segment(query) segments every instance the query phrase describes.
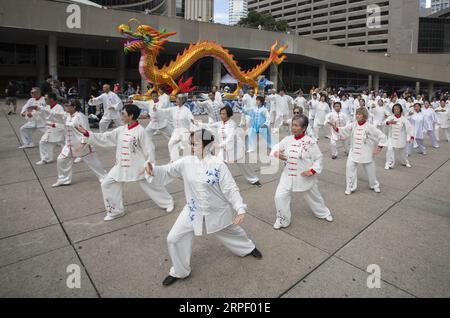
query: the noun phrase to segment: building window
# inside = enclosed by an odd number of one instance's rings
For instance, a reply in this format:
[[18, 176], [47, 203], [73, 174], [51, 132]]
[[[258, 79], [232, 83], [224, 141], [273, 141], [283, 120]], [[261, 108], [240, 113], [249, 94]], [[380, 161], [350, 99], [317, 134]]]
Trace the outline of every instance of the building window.
[[6, 43], [0, 43], [0, 64], [3, 65], [36, 65], [37, 58], [36, 46], [34, 45], [26, 45]]

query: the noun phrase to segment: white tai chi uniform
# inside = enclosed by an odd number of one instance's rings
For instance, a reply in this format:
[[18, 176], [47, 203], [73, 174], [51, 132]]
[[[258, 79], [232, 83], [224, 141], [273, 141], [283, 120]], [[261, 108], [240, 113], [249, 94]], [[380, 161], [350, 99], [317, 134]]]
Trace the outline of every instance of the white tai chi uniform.
[[[423, 112], [414, 112], [411, 116], [411, 113], [408, 117], [408, 118], [412, 127], [413, 134], [412, 132], [412, 134], [417, 145], [418, 151], [419, 153], [426, 154], [426, 149], [423, 142], [424, 136], [424, 117], [422, 113]], [[411, 155], [412, 148], [412, 144], [408, 144], [407, 151], [407, 155]]]
[[192, 122], [191, 122], [194, 118], [190, 110], [185, 104], [181, 106], [177, 106], [163, 109], [157, 111], [168, 113], [167, 114], [173, 126], [173, 132], [168, 144], [169, 153], [170, 153], [171, 162], [176, 161], [179, 157], [179, 151], [187, 148]]
[[74, 158], [82, 158], [88, 167], [92, 170], [99, 180], [101, 182], [106, 174], [106, 170], [91, 146], [85, 144], [86, 140], [84, 136], [75, 128], [81, 126], [87, 129], [89, 128], [89, 122], [87, 117], [79, 111], [71, 115], [67, 113], [61, 114], [51, 113], [45, 107], [42, 111], [53, 120], [65, 126], [65, 144], [57, 159], [57, 167], [58, 175], [57, 184], [66, 185], [71, 183], [72, 179], [72, 169]]
[[352, 122], [341, 128], [338, 128], [339, 135], [346, 138], [350, 138], [350, 151], [347, 162], [346, 171], [346, 193], [351, 193], [357, 189], [357, 168], [358, 164], [363, 164], [369, 181], [370, 188], [372, 189], [379, 190], [380, 185], [376, 178], [376, 167], [373, 155], [374, 148], [378, 143], [378, 146], [383, 147], [387, 145], [387, 138], [382, 132], [373, 125], [372, 125], [365, 121], [362, 125], [358, 122]]
[[[41, 117], [36, 114], [36, 111], [31, 111], [32, 116], [31, 118], [26, 116], [25, 117], [27, 121], [24, 125], [21, 126], [20, 130], [20, 134], [22, 142], [22, 145], [29, 147], [33, 147], [34, 145], [32, 138], [32, 133], [37, 129], [44, 133], [45, 133], [46, 129], [46, 125], [45, 121]], [[27, 108], [36, 106], [41, 107], [46, 107], [46, 102], [44, 97], [40, 97], [37, 101], [35, 98], [30, 98], [25, 104], [22, 108], [21, 114], [24, 114], [28, 112]]]
[[244, 204], [238, 188], [226, 164], [218, 158], [209, 154], [202, 159], [195, 156], [186, 156], [168, 165], [154, 167], [152, 182], [159, 184], [165, 184], [174, 178], [183, 177], [186, 200], [186, 204], [169, 233], [167, 239], [168, 249], [172, 264], [170, 275], [177, 278], [184, 278], [190, 275], [191, 270], [190, 261], [192, 250], [192, 242], [194, 235], [201, 236], [205, 226], [207, 234], [212, 234], [234, 254], [243, 257], [254, 251], [255, 246], [241, 227], [233, 223], [234, 219], [233, 210], [240, 214], [246, 213], [247, 206]]
[[307, 101], [303, 96], [299, 96], [295, 98], [294, 103], [297, 106], [301, 108], [302, 108], [304, 116], [308, 116]]
[[450, 134], [449, 127], [450, 115], [450, 111], [448, 108], [439, 106], [435, 111], [436, 115], [438, 121], [435, 127], [435, 132], [436, 138], [438, 141], [440, 140], [439, 135], [441, 129], [443, 130], [444, 134], [444, 135], [447, 139], [448, 142], [450, 142]]
[[376, 106], [371, 108], [370, 111], [372, 114], [372, 121], [373, 125], [374, 125], [384, 133], [386, 133], [386, 129], [385, 131], [386, 126], [384, 125], [385, 121], [385, 119], [388, 115], [384, 106], [383, 106], [376, 105]]
[[354, 117], [354, 111], [353, 103], [348, 99], [341, 101], [342, 108], [341, 111], [344, 114], [348, 117], [350, 121], [353, 121]]
[[[330, 146], [332, 156], [338, 156], [337, 144], [340, 140], [344, 148], [346, 154], [348, 154], [350, 146], [348, 137], [347, 139], [342, 137], [330, 126], [331, 131]], [[335, 112], [330, 113], [326, 116], [325, 120], [325, 124], [331, 123], [336, 125], [338, 127], [345, 127], [349, 122], [349, 117], [341, 111], [339, 113]]]
[[52, 108], [49, 104], [45, 107], [45, 111], [39, 111], [38, 114], [45, 121], [46, 125], [46, 130], [39, 143], [39, 147], [40, 157], [42, 161], [47, 162], [52, 162], [54, 159], [54, 148], [58, 145], [62, 147], [64, 146], [64, 141], [65, 137], [64, 130], [64, 124], [56, 121], [52, 118], [51, 114], [58, 114], [63, 117], [65, 113], [63, 106], [59, 104], [55, 104]]
[[234, 120], [230, 119], [225, 122], [222, 121], [211, 124], [201, 126], [213, 131], [217, 142], [215, 143], [218, 148], [216, 151], [216, 156], [222, 160], [227, 164], [236, 164], [245, 178], [249, 183], [253, 184], [259, 181], [259, 179], [256, 174], [250, 163], [247, 163], [245, 159], [245, 135], [243, 131], [237, 127], [237, 125]]
[[146, 161], [154, 162], [154, 154], [149, 153], [150, 148], [145, 130], [139, 123], [129, 126], [121, 126], [111, 131], [103, 133], [96, 133], [88, 132], [87, 141], [90, 145], [105, 147], [112, 147], [116, 146], [116, 160], [115, 165], [104, 178], [101, 184], [104, 202], [107, 213], [107, 217], [120, 215], [124, 213], [123, 197], [122, 188], [124, 182], [130, 182], [137, 181], [143, 190], [159, 207], [167, 209], [174, 206], [173, 200], [171, 196], [163, 185], [156, 186], [145, 181], [144, 169]]
[[290, 110], [290, 106], [292, 106], [294, 101], [292, 97], [288, 95], [278, 95], [276, 98], [276, 117], [274, 125], [274, 129], [278, 129], [283, 125], [283, 121], [289, 119]]
[[[330, 210], [326, 206], [317, 186], [317, 174], [320, 174], [322, 170], [322, 154], [315, 140], [307, 135], [303, 135], [297, 138], [293, 135], [286, 137], [277, 145], [272, 149], [271, 156], [278, 157], [278, 153], [283, 152], [287, 158], [283, 172], [275, 194], [275, 199], [277, 223], [283, 227], [287, 227], [291, 221], [291, 210], [290, 205], [292, 192], [304, 192], [306, 202], [317, 218], [323, 219], [331, 215]], [[309, 177], [302, 177], [301, 172], [310, 171], [314, 174]]]
[[99, 129], [100, 133], [106, 132], [110, 124], [113, 120], [117, 127], [123, 125], [121, 118], [121, 111], [123, 106], [122, 102], [118, 96], [114, 92], [110, 91], [111, 92], [101, 94], [100, 96], [94, 98], [89, 101], [89, 105], [98, 105], [103, 104], [103, 112], [104, 110], [103, 116], [99, 123]]
[[133, 101], [133, 104], [144, 110], [149, 114], [150, 118], [150, 122], [145, 129], [150, 138], [153, 138], [153, 134], [157, 131], [160, 131], [168, 140], [173, 133], [173, 128], [169, 122], [168, 114], [158, 110], [165, 109], [171, 107], [165, 100], [160, 98], [156, 103], [152, 100], [148, 101]]
[[[242, 109], [250, 110], [254, 108], [256, 108], [256, 94], [253, 95], [253, 97], [248, 94], [244, 94], [242, 98]], [[246, 115], [243, 113], [241, 113], [241, 118], [239, 126], [242, 127], [249, 127], [250, 121], [250, 117]]]
[[437, 117], [435, 112], [431, 107], [427, 108], [423, 107], [422, 109], [422, 113], [424, 118], [424, 130], [428, 135], [431, 139], [432, 145], [435, 148], [439, 148], [439, 144], [436, 137], [435, 132], [435, 127], [434, 127], [438, 122]]
[[316, 139], [319, 140], [319, 133], [320, 129], [324, 127], [326, 119], [327, 114], [329, 114], [331, 110], [328, 104], [328, 103], [319, 101], [316, 105], [315, 112], [315, 117], [313, 127], [314, 134]]
[[275, 123], [276, 115], [276, 100], [277, 96], [280, 96], [277, 94], [273, 94], [273, 93], [267, 96], [266, 97], [266, 103], [268, 103], [270, 109], [269, 110], [270, 123], [273, 124]]
[[202, 101], [197, 101], [195, 102], [196, 106], [204, 110], [206, 110], [206, 112], [208, 116], [208, 123], [212, 124], [221, 120], [220, 113], [220, 109], [224, 107], [224, 104], [220, 101], [213, 100], [208, 99], [208, 100], [201, 102]]
[[[387, 134], [388, 140], [387, 147], [385, 168], [393, 168], [395, 164], [395, 151], [398, 150], [399, 152], [401, 163], [404, 165], [408, 165], [410, 164], [407, 158], [407, 145], [412, 139], [412, 128], [410, 123], [406, 117], [401, 115], [398, 117], [395, 115], [390, 115], [385, 121], [386, 126], [387, 124], [388, 135]], [[395, 121], [395, 124], [389, 124], [387, 123], [391, 121]]]

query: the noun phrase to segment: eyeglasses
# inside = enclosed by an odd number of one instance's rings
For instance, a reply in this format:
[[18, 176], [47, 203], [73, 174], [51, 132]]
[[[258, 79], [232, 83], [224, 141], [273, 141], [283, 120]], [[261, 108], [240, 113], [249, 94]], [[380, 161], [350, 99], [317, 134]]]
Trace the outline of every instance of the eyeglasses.
[[294, 114], [298, 114], [299, 116], [300, 112], [294, 112]]

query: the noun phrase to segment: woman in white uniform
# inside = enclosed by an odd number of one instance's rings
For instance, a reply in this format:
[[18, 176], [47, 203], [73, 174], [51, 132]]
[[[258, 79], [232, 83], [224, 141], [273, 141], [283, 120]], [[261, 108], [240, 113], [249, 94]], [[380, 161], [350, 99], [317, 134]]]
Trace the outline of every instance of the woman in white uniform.
[[317, 218], [324, 219], [330, 222], [333, 221], [330, 210], [325, 204], [317, 185], [317, 174], [320, 174], [322, 170], [322, 154], [315, 139], [305, 134], [308, 126], [308, 118], [303, 115], [299, 116], [295, 116], [292, 120], [292, 135], [284, 138], [280, 143], [272, 149], [271, 156], [278, 158], [283, 161], [285, 166], [275, 194], [276, 216], [276, 220], [273, 226], [275, 230], [289, 226], [291, 221], [291, 212], [290, 205], [292, 192], [304, 192], [306, 202]]
[[440, 138], [441, 137], [439, 137], [441, 129], [443, 131], [444, 135], [447, 139], [448, 142], [450, 142], [450, 133], [449, 128], [450, 114], [450, 110], [446, 107], [445, 102], [445, 100], [441, 100], [439, 105], [440, 106], [435, 109], [436, 116], [438, 121], [435, 127], [435, 132], [436, 138], [439, 142]]
[[251, 255], [257, 258], [262, 258], [261, 254], [254, 244], [248, 237], [246, 233], [239, 225], [243, 222], [247, 208], [243, 201], [238, 188], [226, 164], [215, 156], [211, 155], [210, 151], [214, 140], [212, 133], [205, 129], [200, 129], [190, 135], [192, 156], [186, 156], [168, 165], [162, 166], [154, 166], [149, 162], [146, 167], [147, 181], [156, 184], [165, 184], [176, 178], [182, 178], [184, 183], [186, 204], [169, 233], [167, 239], [168, 249], [172, 264], [169, 274], [163, 281], [163, 285], [167, 286], [172, 284], [176, 281], [188, 277], [191, 272], [190, 262], [192, 251], [192, 241], [194, 236], [201, 236], [205, 228], [207, 234], [212, 234], [234, 254], [241, 257]]
[[346, 169], [346, 189], [345, 194], [349, 195], [357, 189], [357, 168], [358, 164], [362, 164], [364, 166], [369, 182], [370, 188], [377, 193], [381, 192], [379, 183], [376, 177], [376, 167], [374, 159], [374, 155], [379, 154], [384, 146], [386, 146], [387, 142], [386, 136], [378, 129], [373, 125], [368, 123], [368, 110], [364, 107], [356, 109], [356, 122], [347, 124], [345, 127], [339, 128], [334, 124], [330, 124], [339, 135], [346, 138], [350, 138], [350, 153], [348, 157]]
[[[423, 142], [424, 138], [424, 117], [421, 110], [421, 103], [414, 103], [414, 111], [410, 112], [408, 116], [408, 120], [409, 120], [412, 127], [412, 134], [417, 145], [418, 152], [424, 155], [427, 155], [426, 149]], [[412, 150], [412, 144], [408, 144], [407, 151], [409, 157]]]
[[412, 168], [407, 158], [407, 144], [412, 142], [415, 139], [412, 135], [412, 128], [410, 123], [407, 118], [403, 114], [403, 107], [399, 104], [394, 104], [392, 111], [393, 115], [389, 116], [385, 122], [388, 132], [388, 141], [386, 157], [385, 170], [393, 169], [395, 165], [395, 152], [398, 151], [400, 156], [401, 163], [408, 168]]
[[424, 120], [424, 130], [428, 135], [431, 139], [432, 145], [435, 149], [440, 147], [435, 134], [435, 126], [438, 122], [436, 114], [429, 101], [425, 101], [424, 103], [424, 107], [422, 110], [422, 112]]
[[108, 132], [102, 133], [93, 133], [80, 126], [77, 129], [87, 138], [86, 142], [91, 145], [96, 145], [102, 147], [116, 147], [116, 161], [115, 165], [103, 179], [101, 186], [105, 207], [107, 213], [104, 220], [109, 221], [123, 216], [125, 213], [123, 201], [123, 183], [128, 182], [138, 182], [143, 191], [160, 207], [166, 209], [167, 213], [173, 211], [174, 207], [174, 203], [171, 196], [163, 185], [155, 186], [146, 182], [144, 172], [145, 162], [155, 162], [155, 154], [150, 151], [149, 139], [144, 129], [137, 120], [141, 110], [135, 105], [126, 105], [122, 113], [122, 120], [127, 124]]

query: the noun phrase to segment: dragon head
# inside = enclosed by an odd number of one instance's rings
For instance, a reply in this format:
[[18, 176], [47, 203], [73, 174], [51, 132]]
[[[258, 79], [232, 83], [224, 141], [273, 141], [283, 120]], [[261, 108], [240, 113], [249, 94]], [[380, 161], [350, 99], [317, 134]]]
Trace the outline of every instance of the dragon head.
[[175, 32], [168, 32], [164, 29], [159, 31], [150, 26], [146, 25], [138, 24], [135, 33], [132, 29], [131, 24], [132, 21], [140, 22], [135, 19], [131, 19], [127, 24], [122, 24], [118, 27], [118, 31], [123, 35], [126, 40], [124, 44], [124, 49], [125, 53], [134, 52], [140, 50], [149, 50], [155, 52], [163, 49], [163, 45], [169, 40], [165, 39], [177, 33]]

